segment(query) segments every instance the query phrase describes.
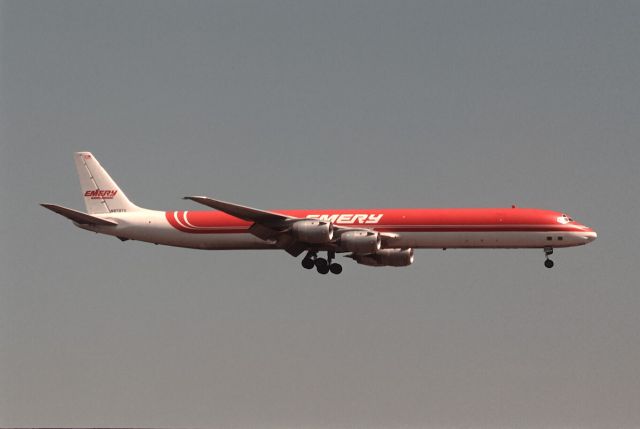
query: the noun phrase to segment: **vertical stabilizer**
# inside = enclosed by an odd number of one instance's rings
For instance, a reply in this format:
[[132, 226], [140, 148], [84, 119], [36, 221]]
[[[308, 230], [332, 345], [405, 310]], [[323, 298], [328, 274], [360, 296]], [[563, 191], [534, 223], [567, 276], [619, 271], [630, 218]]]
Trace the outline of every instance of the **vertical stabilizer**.
[[127, 212], [141, 210], [138, 206], [134, 205], [126, 196], [107, 172], [90, 152], [75, 152], [74, 159], [80, 180], [83, 196], [88, 214], [96, 214], [116, 212]]

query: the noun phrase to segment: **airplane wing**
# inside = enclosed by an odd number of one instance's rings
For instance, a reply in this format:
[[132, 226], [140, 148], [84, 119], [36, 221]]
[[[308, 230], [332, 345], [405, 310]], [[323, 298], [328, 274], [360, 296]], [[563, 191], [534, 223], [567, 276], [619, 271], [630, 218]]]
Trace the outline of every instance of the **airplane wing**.
[[187, 196], [182, 199], [191, 200], [226, 213], [232, 216], [248, 221], [254, 222], [266, 226], [284, 226], [288, 220], [294, 219], [281, 214], [257, 209], [232, 203], [214, 199], [203, 196]]
[[183, 199], [191, 200], [226, 213], [230, 215], [253, 223], [249, 230], [250, 233], [263, 240], [272, 241], [280, 247], [292, 255], [297, 256], [309, 247], [307, 245], [296, 240], [286, 233], [294, 222], [300, 219], [273, 212], [261, 210], [245, 206], [201, 196], [188, 196]]
[[[283, 214], [258, 209], [214, 199], [203, 196], [188, 196], [183, 199], [194, 201], [204, 205], [221, 211], [230, 215], [254, 223], [249, 229], [250, 233], [264, 240], [271, 240], [280, 247], [292, 255], [297, 256], [301, 253], [310, 248], [309, 244], [297, 240], [288, 233], [293, 223], [308, 219], [304, 218], [290, 217]], [[343, 232], [357, 230], [375, 232], [371, 229], [359, 227], [346, 227], [333, 225], [334, 231], [334, 236], [337, 240]], [[397, 233], [378, 233], [383, 241], [399, 237]], [[339, 247], [332, 243], [333, 247]]]
[[118, 223], [111, 221], [107, 220], [94, 216], [81, 212], [68, 208], [52, 204], [40, 204], [40, 205], [73, 221], [80, 224], [114, 226]]
[[[249, 229], [250, 233], [264, 240], [270, 240], [292, 255], [297, 256], [304, 251], [310, 248], [309, 244], [297, 240], [288, 233], [295, 222], [306, 220], [306, 218], [291, 217], [275, 212], [266, 211], [202, 196], [188, 196], [183, 199], [191, 200], [226, 213], [230, 215], [254, 223]], [[342, 227], [333, 225], [334, 233], [337, 239], [343, 232], [355, 230], [372, 230], [365, 228]], [[335, 246], [335, 242], [327, 244]]]

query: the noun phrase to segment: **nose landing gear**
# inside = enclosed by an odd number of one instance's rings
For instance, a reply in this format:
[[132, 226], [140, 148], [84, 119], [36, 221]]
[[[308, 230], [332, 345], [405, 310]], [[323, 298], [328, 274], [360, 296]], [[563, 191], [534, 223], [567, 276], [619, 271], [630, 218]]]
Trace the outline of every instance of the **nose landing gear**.
[[550, 269], [551, 268], [554, 266], [554, 262], [550, 259], [549, 258], [550, 255], [553, 254], [553, 248], [549, 247], [545, 247], [544, 250], [545, 255], [546, 259], [544, 263], [545, 267]]
[[303, 259], [301, 263], [305, 269], [311, 269], [315, 266], [318, 273], [323, 274], [327, 274], [329, 271], [334, 274], [340, 274], [342, 271], [342, 266], [337, 263], [332, 263], [332, 261], [335, 257], [335, 251], [328, 251], [327, 259], [317, 257], [317, 252], [313, 251], [309, 251]]

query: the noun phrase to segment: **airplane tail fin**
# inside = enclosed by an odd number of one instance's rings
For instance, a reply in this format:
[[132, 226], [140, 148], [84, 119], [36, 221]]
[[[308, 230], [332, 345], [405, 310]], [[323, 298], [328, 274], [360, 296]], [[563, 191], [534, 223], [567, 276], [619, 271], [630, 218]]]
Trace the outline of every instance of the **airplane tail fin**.
[[99, 214], [117, 212], [126, 212], [143, 210], [130, 201], [107, 172], [90, 152], [75, 152], [74, 158], [80, 181], [86, 209], [89, 214]]

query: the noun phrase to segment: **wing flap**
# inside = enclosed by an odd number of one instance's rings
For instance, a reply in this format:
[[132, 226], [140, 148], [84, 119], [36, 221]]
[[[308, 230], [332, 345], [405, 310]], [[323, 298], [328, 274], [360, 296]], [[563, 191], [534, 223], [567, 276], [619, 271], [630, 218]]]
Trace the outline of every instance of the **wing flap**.
[[117, 224], [116, 222], [110, 221], [68, 208], [52, 204], [39, 204], [42, 206], [73, 221], [80, 224], [91, 225], [116, 226]]

